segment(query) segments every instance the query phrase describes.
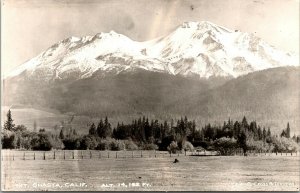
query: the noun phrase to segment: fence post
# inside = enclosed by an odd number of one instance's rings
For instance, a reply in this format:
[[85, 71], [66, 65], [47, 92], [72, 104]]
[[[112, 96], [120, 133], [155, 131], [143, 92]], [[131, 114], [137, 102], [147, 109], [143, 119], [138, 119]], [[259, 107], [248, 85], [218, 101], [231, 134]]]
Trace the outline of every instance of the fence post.
[[83, 154], [81, 150], [81, 157], [83, 160]]
[[134, 152], [132, 150], [132, 158], [134, 158]]
[[65, 159], [65, 151], [63, 151], [64, 153], [64, 161]]
[[117, 154], [117, 150], [116, 153], [116, 159], [118, 157]]
[[156, 149], [155, 151], [155, 158], [156, 156]]
[[25, 151], [23, 154], [23, 160], [25, 160]]
[[99, 159], [101, 159], [101, 151], [99, 151]]
[[74, 160], [74, 149], [72, 152], [72, 157]]
[[45, 152], [43, 152], [43, 159], [45, 160], [46, 159], [45, 156]]
[[170, 150], [170, 158], [172, 153]]
[[90, 150], [90, 159], [92, 159], [92, 154]]
[[55, 150], [53, 154], [53, 159], [55, 160], [56, 159]]
[[185, 151], [185, 157], [186, 155], [186, 149]]
[[108, 159], [109, 157], [109, 151], [108, 153]]
[[141, 151], [141, 157], [143, 157], [142, 150]]
[[35, 153], [34, 151], [33, 159], [35, 160]]

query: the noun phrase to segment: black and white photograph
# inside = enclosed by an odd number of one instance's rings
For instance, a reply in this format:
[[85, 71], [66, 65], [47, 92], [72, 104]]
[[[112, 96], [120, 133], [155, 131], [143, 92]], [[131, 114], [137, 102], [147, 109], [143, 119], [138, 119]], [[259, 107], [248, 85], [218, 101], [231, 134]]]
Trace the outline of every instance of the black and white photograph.
[[299, 191], [300, 183], [300, 77], [299, 52], [299, 0], [1, 0], [1, 191], [209, 191]]

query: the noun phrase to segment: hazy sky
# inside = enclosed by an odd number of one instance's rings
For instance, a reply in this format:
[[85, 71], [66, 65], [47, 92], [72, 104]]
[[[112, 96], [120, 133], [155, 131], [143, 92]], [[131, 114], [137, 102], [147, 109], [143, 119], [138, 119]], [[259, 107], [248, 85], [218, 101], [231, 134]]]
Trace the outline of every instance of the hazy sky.
[[231, 29], [238, 29], [245, 32], [251, 32], [264, 39], [269, 43], [283, 50], [299, 53], [299, 0], [1, 0], [1, 13], [1, 41], [2, 50], [1, 57], [1, 63], [2, 71], [6, 73], [27, 60], [37, 55], [55, 43], [70, 36], [78, 36], [93, 35], [99, 32], [108, 32], [111, 30], [124, 34], [134, 40], [143, 41], [167, 34], [174, 29], [184, 21], [199, 21], [206, 20]]

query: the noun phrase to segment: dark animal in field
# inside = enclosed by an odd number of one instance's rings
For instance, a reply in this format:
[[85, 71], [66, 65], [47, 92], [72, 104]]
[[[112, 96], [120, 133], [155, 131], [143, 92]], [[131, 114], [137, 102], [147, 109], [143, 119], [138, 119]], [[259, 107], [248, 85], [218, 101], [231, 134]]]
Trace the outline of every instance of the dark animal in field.
[[177, 159], [175, 159], [173, 163], [178, 163], [180, 161]]

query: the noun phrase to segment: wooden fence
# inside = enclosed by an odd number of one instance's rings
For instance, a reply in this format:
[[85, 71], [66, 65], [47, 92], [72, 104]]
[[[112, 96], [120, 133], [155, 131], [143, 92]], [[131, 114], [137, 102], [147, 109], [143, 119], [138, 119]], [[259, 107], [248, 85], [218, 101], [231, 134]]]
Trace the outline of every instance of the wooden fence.
[[120, 158], [146, 158], [171, 157], [186, 156], [191, 154], [191, 152], [187, 152], [172, 154], [166, 151], [147, 150], [133, 151], [108, 151], [86, 150], [63, 150], [41, 151], [32, 151], [10, 150], [1, 150], [1, 161], [10, 160], [12, 161], [17, 160], [70, 160], [93, 159], [97, 159]]
[[[41, 151], [32, 151], [10, 150], [1, 150], [1, 160], [3, 161], [26, 160], [71, 160], [94, 159], [108, 159], [113, 158], [117, 159], [126, 158], [158, 158], [169, 157], [192, 156], [214, 156], [219, 154], [215, 151], [214, 151], [188, 152], [190, 151], [172, 154], [166, 151], [147, 150], [125, 151], [108, 151], [86, 150], [63, 150]], [[246, 156], [298, 156], [300, 152], [266, 152], [248, 151]], [[234, 155], [237, 156], [242, 156], [244, 155], [242, 151], [236, 151]]]

